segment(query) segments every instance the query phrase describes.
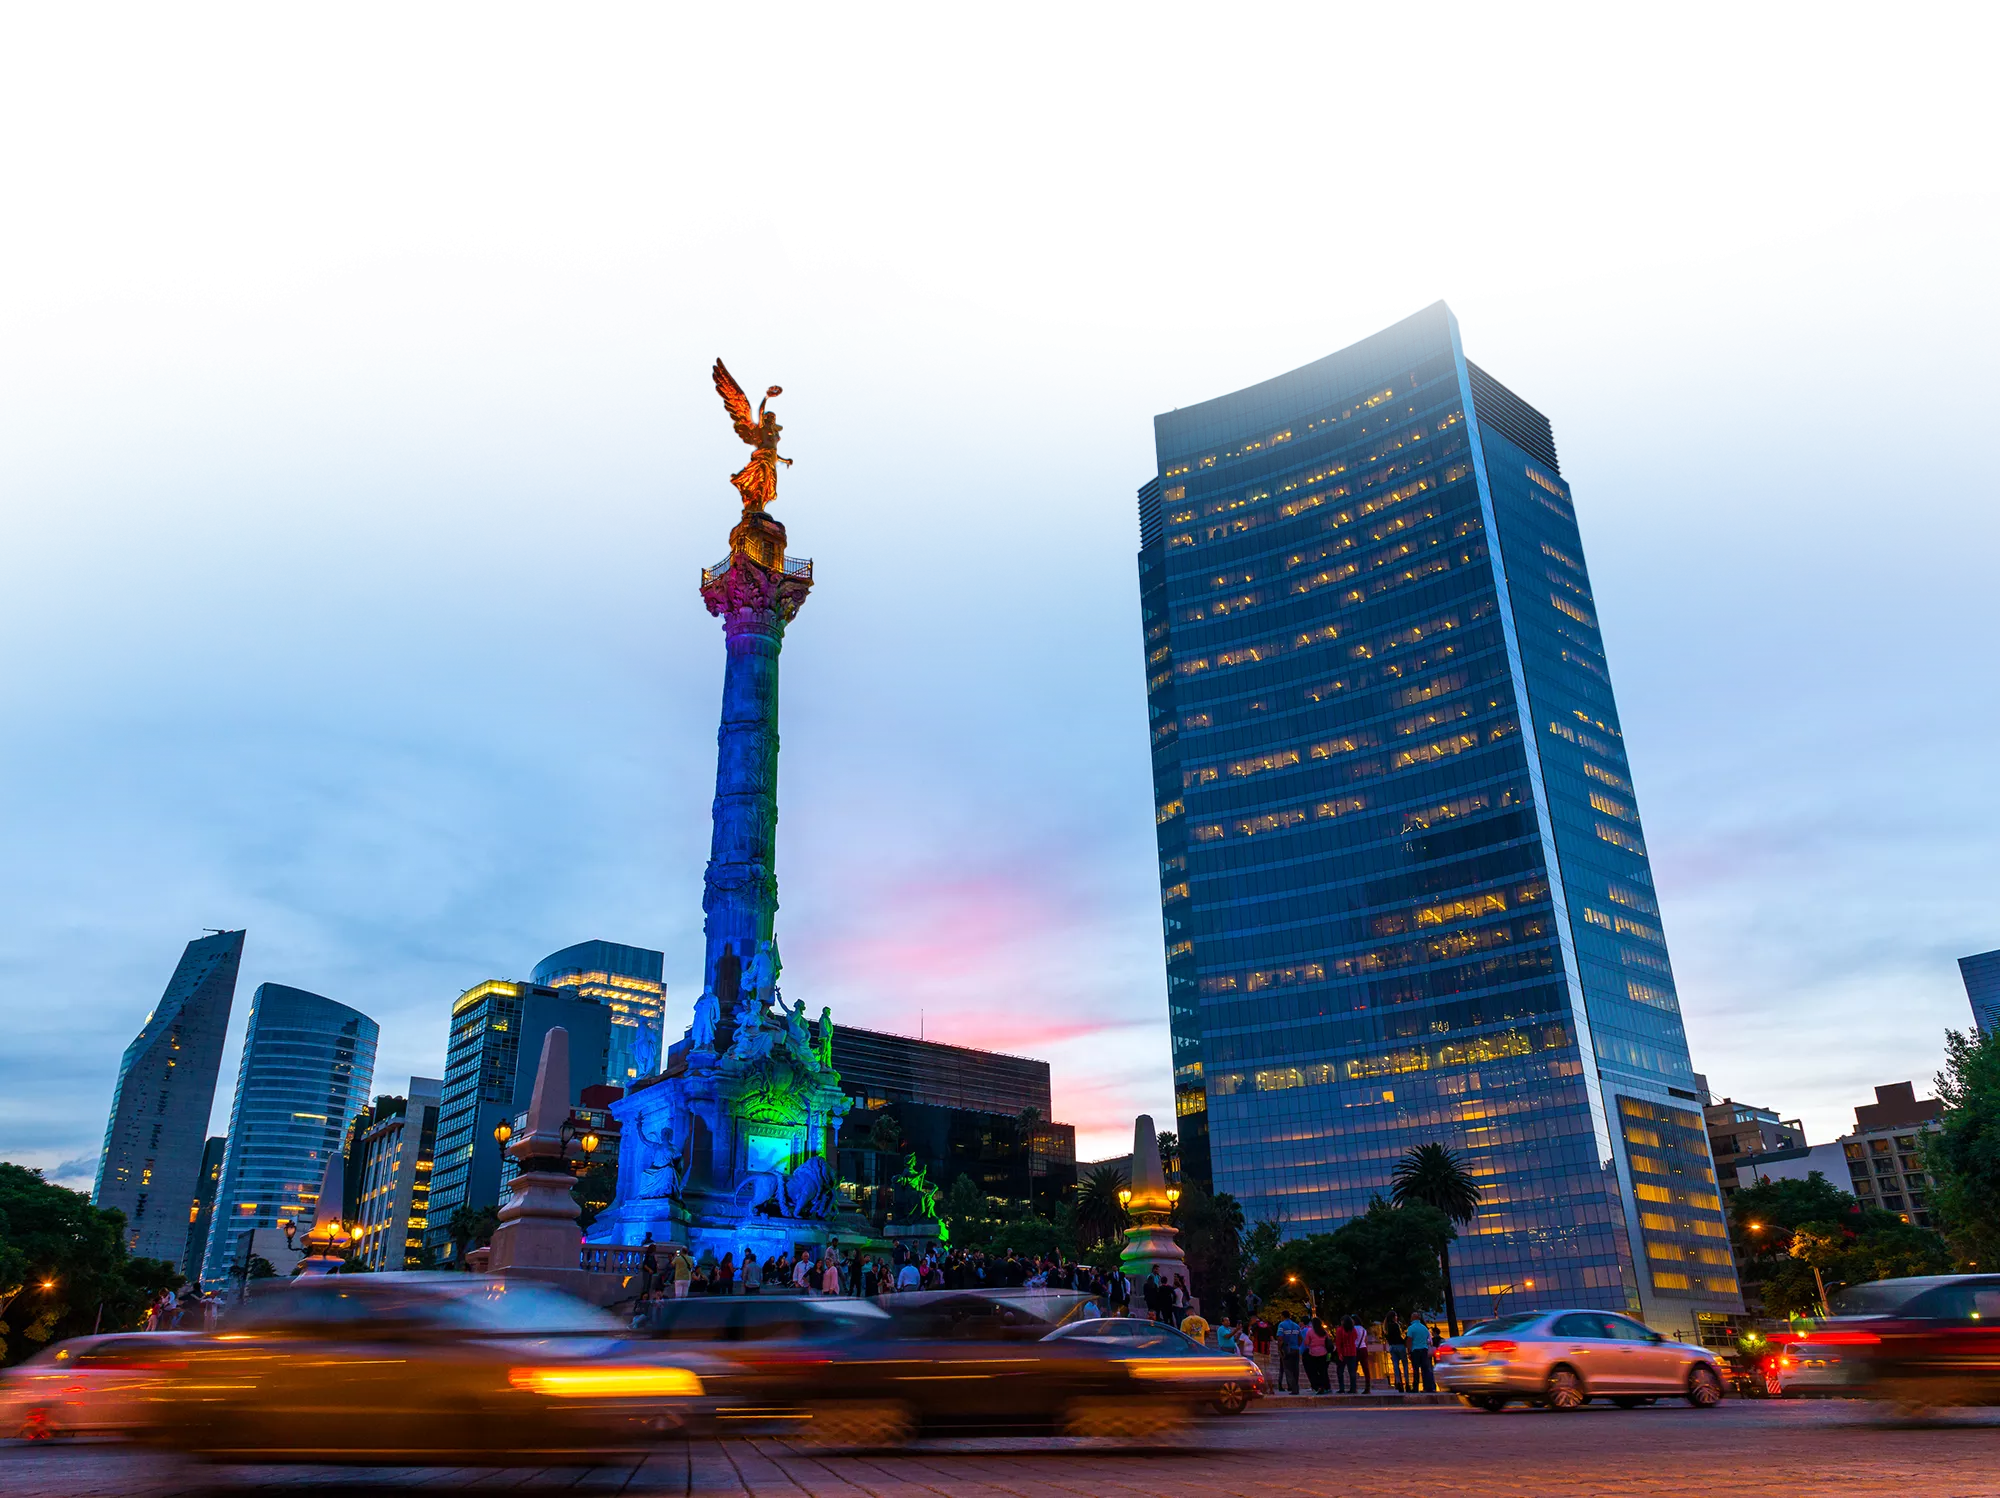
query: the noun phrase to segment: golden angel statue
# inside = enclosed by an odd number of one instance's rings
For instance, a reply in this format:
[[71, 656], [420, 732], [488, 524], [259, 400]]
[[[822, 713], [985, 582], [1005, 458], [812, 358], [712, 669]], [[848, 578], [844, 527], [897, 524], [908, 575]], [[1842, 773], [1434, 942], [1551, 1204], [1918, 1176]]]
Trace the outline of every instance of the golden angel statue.
[[713, 370], [713, 380], [740, 438], [754, 449], [749, 462], [730, 479], [739, 491], [746, 515], [763, 511], [775, 498], [777, 482], [776, 464], [783, 463], [790, 467], [793, 460], [778, 456], [777, 447], [782, 429], [774, 414], [765, 410], [768, 400], [783, 393], [780, 386], [771, 385], [753, 413], [747, 395], [718, 357]]

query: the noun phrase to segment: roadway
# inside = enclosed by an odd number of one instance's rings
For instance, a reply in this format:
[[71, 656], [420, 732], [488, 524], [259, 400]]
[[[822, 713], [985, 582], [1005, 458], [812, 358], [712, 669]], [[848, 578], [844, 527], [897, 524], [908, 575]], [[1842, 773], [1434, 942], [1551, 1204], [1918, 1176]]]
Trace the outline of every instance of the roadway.
[[[1142, 1452], [1060, 1440], [924, 1442], [892, 1453], [823, 1454], [775, 1440], [669, 1442], [642, 1460], [584, 1470], [241, 1468], [223, 1472], [220, 1491], [288, 1498], [384, 1498], [396, 1492], [507, 1489], [526, 1495], [565, 1492], [584, 1498], [714, 1495], [718, 1498], [1201, 1498], [1450, 1498], [1549, 1498], [1615, 1494], [1622, 1498], [1788, 1498], [1804, 1494], [1864, 1498], [1991, 1498], [2000, 1491], [2000, 1411], [1958, 1413], [1927, 1425], [1889, 1425], [1869, 1406], [1845, 1402], [1730, 1401], [1708, 1413], [1673, 1404], [1627, 1411], [1594, 1405], [1570, 1416], [1518, 1409], [1494, 1416], [1455, 1408], [1383, 1409], [1289, 1408], [1281, 1397], [1234, 1421], [1208, 1420], [1178, 1446]], [[187, 1489], [188, 1477], [127, 1448], [97, 1444], [0, 1443], [0, 1493], [9, 1498], [126, 1498]]]

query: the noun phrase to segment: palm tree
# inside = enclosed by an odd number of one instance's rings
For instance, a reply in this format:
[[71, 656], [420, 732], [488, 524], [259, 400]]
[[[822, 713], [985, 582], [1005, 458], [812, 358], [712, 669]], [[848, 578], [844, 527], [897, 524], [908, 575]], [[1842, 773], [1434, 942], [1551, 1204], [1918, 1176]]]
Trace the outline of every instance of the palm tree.
[[1119, 1195], [1127, 1185], [1128, 1175], [1120, 1166], [1108, 1163], [1092, 1167], [1078, 1183], [1074, 1217], [1081, 1234], [1094, 1245], [1116, 1236], [1125, 1227], [1126, 1211]]
[[[1454, 1225], [1470, 1224], [1481, 1201], [1481, 1187], [1465, 1168], [1460, 1157], [1440, 1143], [1428, 1143], [1411, 1148], [1398, 1163], [1392, 1175], [1392, 1196], [1396, 1205], [1422, 1204], [1440, 1210]], [[1452, 1337], [1459, 1334], [1450, 1270], [1448, 1244], [1441, 1243], [1439, 1250], [1444, 1283], [1447, 1317]]]

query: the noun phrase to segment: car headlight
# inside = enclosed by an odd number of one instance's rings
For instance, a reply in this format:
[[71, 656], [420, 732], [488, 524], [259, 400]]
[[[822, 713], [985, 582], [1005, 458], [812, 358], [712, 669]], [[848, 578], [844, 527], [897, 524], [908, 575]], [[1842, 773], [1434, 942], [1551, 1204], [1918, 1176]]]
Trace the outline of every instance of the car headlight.
[[570, 1398], [674, 1397], [700, 1396], [704, 1389], [698, 1377], [687, 1369], [663, 1366], [580, 1366], [564, 1367], [514, 1368], [509, 1371], [509, 1382], [513, 1387], [551, 1396]]

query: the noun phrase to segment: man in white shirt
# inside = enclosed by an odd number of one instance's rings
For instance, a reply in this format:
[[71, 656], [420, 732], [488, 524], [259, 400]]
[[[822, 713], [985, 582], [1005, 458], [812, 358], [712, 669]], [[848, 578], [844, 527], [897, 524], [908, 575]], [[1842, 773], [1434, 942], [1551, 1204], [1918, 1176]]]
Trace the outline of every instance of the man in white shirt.
[[914, 1258], [906, 1260], [897, 1273], [896, 1284], [898, 1292], [918, 1290], [921, 1283], [921, 1273]]

